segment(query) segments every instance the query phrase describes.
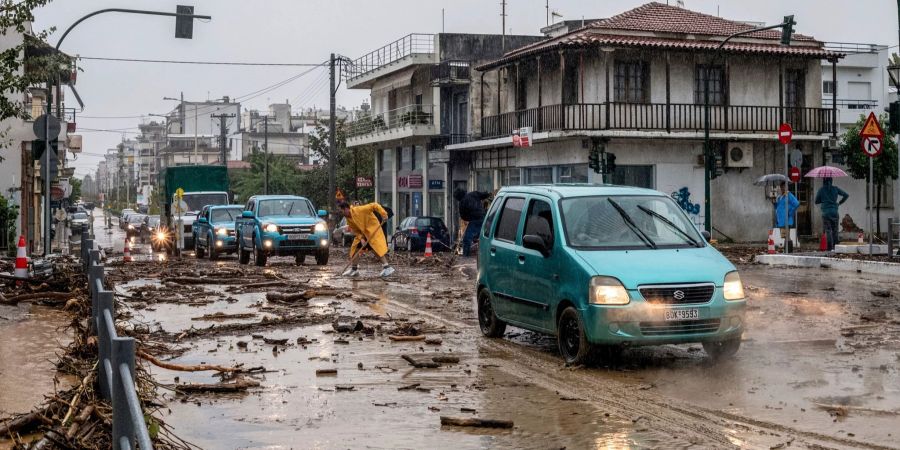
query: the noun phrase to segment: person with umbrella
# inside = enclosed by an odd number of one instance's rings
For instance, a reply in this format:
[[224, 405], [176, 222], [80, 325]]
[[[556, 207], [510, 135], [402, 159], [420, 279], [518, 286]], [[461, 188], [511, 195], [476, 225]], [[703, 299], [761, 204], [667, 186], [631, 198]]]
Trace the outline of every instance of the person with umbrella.
[[839, 216], [839, 205], [843, 204], [849, 197], [847, 193], [841, 189], [833, 185], [833, 178], [826, 176], [823, 180], [823, 186], [818, 190], [815, 200], [815, 204], [820, 205], [828, 251], [833, 251], [839, 238], [838, 232]]
[[[800, 204], [799, 200], [787, 189], [787, 182], [781, 180], [779, 190], [780, 194], [775, 201], [776, 223], [776, 228], [788, 228], [787, 237], [784, 242], [791, 240], [790, 235], [790, 228], [795, 228], [795, 214]], [[787, 225], [784, 224], [786, 220]]]

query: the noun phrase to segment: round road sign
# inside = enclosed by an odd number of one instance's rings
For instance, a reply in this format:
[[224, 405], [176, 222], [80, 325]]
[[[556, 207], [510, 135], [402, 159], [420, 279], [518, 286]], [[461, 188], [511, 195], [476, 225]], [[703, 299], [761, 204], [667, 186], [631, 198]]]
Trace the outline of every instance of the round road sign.
[[801, 176], [801, 172], [799, 168], [795, 166], [791, 168], [789, 172], [789, 177], [792, 183], [798, 183], [800, 180]]
[[868, 136], [866, 137], [862, 137], [861, 142], [862, 148], [864, 152], [868, 157], [872, 158], [876, 157], [881, 154], [883, 147], [882, 142], [880, 137], [874, 136]]
[[792, 139], [793, 131], [791, 125], [787, 123], [782, 123], [779, 128], [778, 133], [778, 138], [781, 143], [786, 145], [790, 143]]
[[33, 130], [38, 139], [41, 140], [46, 139], [47, 121], [49, 116], [49, 134], [51, 140], [57, 139], [61, 131], [61, 125], [59, 119], [51, 115], [43, 114], [36, 119], [33, 124]]

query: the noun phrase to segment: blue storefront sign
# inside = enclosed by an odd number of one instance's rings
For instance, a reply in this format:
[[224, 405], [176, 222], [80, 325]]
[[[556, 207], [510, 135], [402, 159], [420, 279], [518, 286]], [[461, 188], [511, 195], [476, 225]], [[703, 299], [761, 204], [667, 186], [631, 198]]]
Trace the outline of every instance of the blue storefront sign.
[[412, 195], [411, 216], [422, 216], [422, 208], [423, 198], [421, 192], [413, 192]]
[[444, 185], [444, 180], [429, 180], [429, 189], [443, 189]]

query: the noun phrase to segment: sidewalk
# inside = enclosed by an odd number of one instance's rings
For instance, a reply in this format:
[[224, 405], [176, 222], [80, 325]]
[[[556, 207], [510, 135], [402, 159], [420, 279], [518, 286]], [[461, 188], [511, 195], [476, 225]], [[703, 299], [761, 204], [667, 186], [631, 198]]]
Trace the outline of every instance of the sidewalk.
[[774, 266], [780, 266], [814, 268], [822, 268], [873, 274], [890, 275], [900, 276], [900, 259], [895, 262], [890, 262], [888, 258], [884, 256], [885, 260], [863, 259], [857, 259], [846, 257], [835, 257], [833, 253], [807, 252], [809, 253], [779, 254], [765, 254], [757, 255], [754, 259], [755, 263]]

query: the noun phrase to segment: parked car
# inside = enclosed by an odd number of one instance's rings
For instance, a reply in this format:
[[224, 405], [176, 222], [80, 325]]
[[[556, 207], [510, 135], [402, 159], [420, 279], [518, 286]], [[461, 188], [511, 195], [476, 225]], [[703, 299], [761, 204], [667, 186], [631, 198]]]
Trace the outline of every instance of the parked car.
[[119, 228], [126, 231], [128, 222], [127, 220], [129, 215], [135, 213], [134, 209], [126, 208], [121, 211], [119, 218]]
[[76, 212], [70, 216], [70, 228], [73, 233], [81, 233], [89, 228], [89, 217], [87, 213], [83, 212]]
[[324, 265], [328, 263], [330, 242], [328, 227], [322, 217], [327, 217], [327, 212], [323, 210], [316, 211], [310, 201], [304, 197], [285, 195], [263, 195], [251, 197], [235, 226], [238, 240], [239, 263], [248, 264], [252, 252], [256, 266], [265, 266], [268, 256], [295, 256], [296, 263], [301, 265], [307, 255], [314, 255], [317, 265]]
[[126, 220], [126, 236], [130, 238], [131, 237], [135, 237], [140, 235], [141, 227], [146, 216], [146, 215], [135, 213], [131, 213], [133, 214], [129, 214]]
[[140, 239], [142, 243], [145, 243], [152, 240], [152, 238], [156, 232], [160, 225], [160, 216], [156, 215], [146, 215], [141, 224], [139, 232]]
[[342, 218], [338, 226], [334, 230], [332, 234], [333, 243], [336, 245], [340, 245], [345, 247], [350, 245], [355, 238], [355, 234], [352, 232], [347, 224], [346, 218]]
[[235, 205], [220, 206], [214, 205], [207, 205], [202, 208], [197, 219], [192, 225], [193, 240], [197, 258], [202, 258], [207, 254], [210, 260], [214, 260], [222, 253], [233, 254], [237, 249], [237, 242], [235, 236], [235, 224], [237, 219], [241, 217], [243, 210], [243, 206]]
[[481, 233], [476, 307], [482, 334], [491, 337], [501, 337], [507, 324], [556, 335], [559, 349], [568, 364], [582, 363], [596, 346], [614, 347], [642, 345], [700, 343], [712, 359], [732, 356], [739, 348], [744, 327], [745, 297], [739, 273], [727, 259], [706, 243], [709, 234], [699, 232], [683, 210], [668, 196], [658, 191], [627, 187], [580, 185], [550, 185], [501, 188], [487, 215]]
[[448, 229], [441, 218], [435, 217], [408, 217], [402, 221], [392, 237], [395, 250], [404, 249], [407, 251], [424, 251], [427, 237], [429, 233], [431, 234], [433, 251], [440, 251], [449, 250], [449, 233]]

